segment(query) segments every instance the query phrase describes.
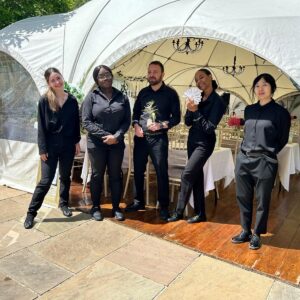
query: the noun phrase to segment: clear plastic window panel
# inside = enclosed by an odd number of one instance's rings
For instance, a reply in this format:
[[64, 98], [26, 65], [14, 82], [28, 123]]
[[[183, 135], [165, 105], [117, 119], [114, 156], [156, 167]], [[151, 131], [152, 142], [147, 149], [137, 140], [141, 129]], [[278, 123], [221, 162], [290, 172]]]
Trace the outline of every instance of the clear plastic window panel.
[[0, 139], [5, 139], [25, 142], [36, 143], [37, 141], [37, 128], [36, 124], [37, 118], [37, 103], [40, 96], [35, 84], [30, 75], [24, 68], [24, 67], [11, 57], [3, 52], [0, 52]]

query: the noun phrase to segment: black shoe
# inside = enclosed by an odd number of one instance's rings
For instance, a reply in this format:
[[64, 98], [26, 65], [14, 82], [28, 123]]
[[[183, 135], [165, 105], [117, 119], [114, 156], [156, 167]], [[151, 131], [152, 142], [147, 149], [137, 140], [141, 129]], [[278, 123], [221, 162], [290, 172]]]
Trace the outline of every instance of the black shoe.
[[179, 212], [174, 212], [172, 216], [166, 220], [169, 222], [173, 222], [183, 219], [183, 214], [177, 213]]
[[99, 209], [97, 210], [94, 209], [94, 211], [92, 208], [91, 213], [92, 219], [96, 221], [101, 221], [103, 220], [103, 216], [100, 210]]
[[169, 217], [170, 219], [169, 211], [166, 209], [161, 209], [159, 213], [159, 216], [161, 220], [168, 221]]
[[125, 219], [125, 217], [122, 211], [120, 210], [122, 209], [117, 209], [112, 211], [112, 215], [116, 220], [120, 221], [124, 221]]
[[194, 223], [205, 222], [207, 221], [206, 216], [196, 215], [192, 217], [187, 220], [187, 222], [191, 224]]
[[255, 234], [253, 234], [250, 241], [249, 246], [250, 249], [252, 250], [256, 250], [260, 248], [261, 246], [261, 240], [259, 235]]
[[251, 240], [252, 234], [251, 232], [247, 232], [243, 230], [240, 234], [235, 236], [231, 238], [232, 243], [237, 244], [238, 244], [250, 241]]
[[26, 218], [24, 222], [24, 228], [27, 229], [31, 229], [34, 225], [34, 216], [29, 214], [26, 216]]
[[135, 202], [131, 202], [133, 203], [127, 205], [125, 209], [125, 212], [134, 212], [140, 210], [145, 210], [145, 205], [142, 203], [136, 200], [133, 201]]
[[70, 210], [68, 206], [63, 206], [60, 208], [64, 216], [69, 217], [73, 216], [72, 215], [72, 211]]

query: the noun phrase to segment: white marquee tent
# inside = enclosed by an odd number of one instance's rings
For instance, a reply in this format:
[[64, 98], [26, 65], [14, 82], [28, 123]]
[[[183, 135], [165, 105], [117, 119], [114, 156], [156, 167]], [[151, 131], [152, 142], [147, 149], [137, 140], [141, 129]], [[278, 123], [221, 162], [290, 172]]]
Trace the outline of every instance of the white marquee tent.
[[[111, 66], [121, 79], [144, 76], [148, 62], [154, 59], [160, 59], [166, 66], [166, 81], [180, 91], [192, 83], [193, 75], [197, 68], [207, 66], [211, 69], [221, 88], [230, 92], [250, 103], [249, 91], [252, 80], [258, 73], [269, 72], [275, 76], [279, 88], [275, 98], [296, 93], [300, 84], [300, 44], [297, 38], [300, 34], [300, 2], [296, 0], [283, 1], [279, 0], [252, 1], [228, 0], [154, 0], [150, 1], [128, 0], [93, 0], [74, 12], [50, 16], [31, 18], [13, 24], [0, 31], [0, 83], [0, 93], [1, 127], [3, 127], [3, 116], [10, 111], [2, 108], [10, 102], [15, 103], [12, 110], [17, 110], [18, 106], [14, 99], [24, 99], [24, 111], [19, 114], [27, 117], [26, 106], [35, 107], [38, 93], [44, 92], [45, 84], [42, 76], [45, 69], [51, 66], [59, 68], [68, 82], [81, 85], [85, 93], [93, 86], [92, 71], [95, 66], [101, 63]], [[0, 135], [0, 183], [32, 191], [35, 181], [37, 155], [36, 146], [31, 139], [25, 139], [21, 133], [12, 136]], [[203, 49], [196, 54], [177, 54], [172, 47], [172, 39], [180, 37], [197, 37], [205, 39]], [[222, 67], [231, 64], [236, 53], [238, 65], [245, 65], [245, 72], [237, 77], [224, 74]], [[137, 83], [130, 82], [132, 88], [137, 87]], [[13, 126], [7, 124], [5, 128], [9, 131]]]

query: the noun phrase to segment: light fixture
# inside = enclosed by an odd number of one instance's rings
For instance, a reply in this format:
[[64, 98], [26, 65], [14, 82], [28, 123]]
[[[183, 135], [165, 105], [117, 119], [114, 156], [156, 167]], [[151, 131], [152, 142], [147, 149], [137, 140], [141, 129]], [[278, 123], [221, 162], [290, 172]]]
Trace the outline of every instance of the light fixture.
[[122, 84], [121, 85], [120, 90], [123, 94], [128, 95], [128, 85], [125, 80], [124, 80]]
[[227, 74], [232, 75], [234, 78], [237, 75], [239, 75], [244, 72], [245, 68], [246, 67], [241, 65], [237, 66], [236, 63], [237, 58], [236, 55], [236, 50], [235, 48], [235, 53], [234, 57], [233, 64], [232, 66], [224, 66], [223, 69], [224, 73]]
[[[174, 38], [172, 43], [175, 50], [180, 53], [185, 53], [187, 54], [196, 52], [201, 50], [204, 44], [203, 40], [199, 38], [186, 37], [184, 42], [184, 38], [175, 40]], [[193, 44], [192, 46], [192, 42], [194, 42]]]

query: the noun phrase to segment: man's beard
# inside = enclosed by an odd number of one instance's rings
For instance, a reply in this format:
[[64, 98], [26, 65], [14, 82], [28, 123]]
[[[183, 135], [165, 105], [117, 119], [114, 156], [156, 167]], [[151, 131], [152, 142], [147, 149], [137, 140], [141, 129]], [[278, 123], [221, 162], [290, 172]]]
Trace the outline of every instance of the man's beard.
[[152, 78], [151, 80], [149, 77], [148, 81], [151, 86], [156, 85], [162, 82], [162, 77], [161, 75], [158, 79], [154, 78], [156, 79]]

